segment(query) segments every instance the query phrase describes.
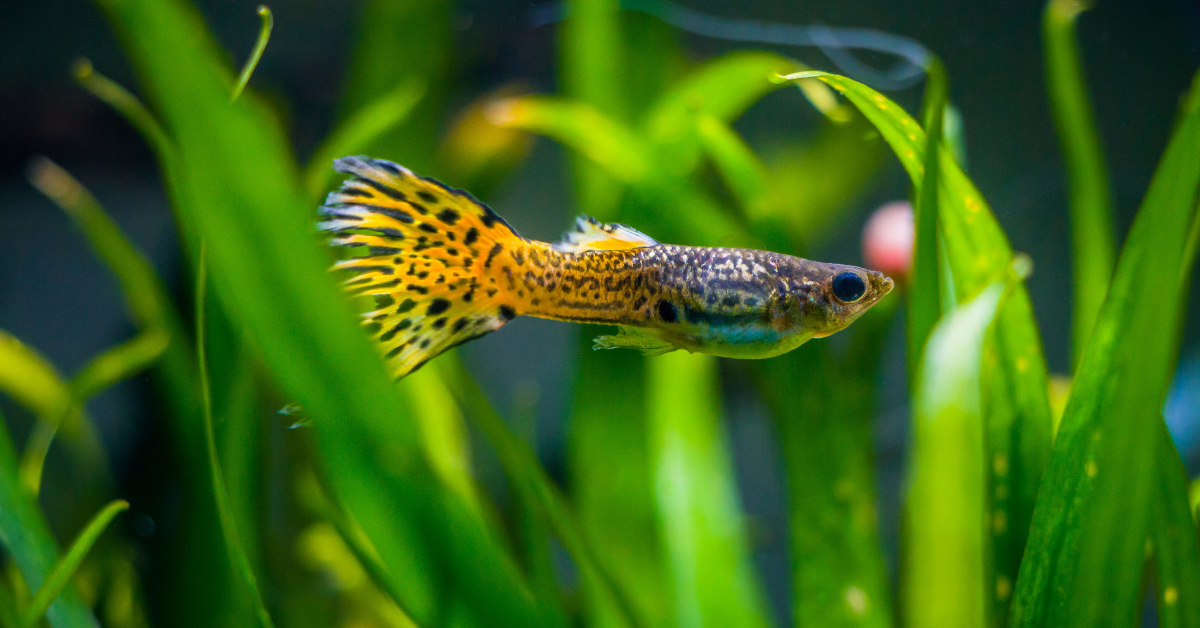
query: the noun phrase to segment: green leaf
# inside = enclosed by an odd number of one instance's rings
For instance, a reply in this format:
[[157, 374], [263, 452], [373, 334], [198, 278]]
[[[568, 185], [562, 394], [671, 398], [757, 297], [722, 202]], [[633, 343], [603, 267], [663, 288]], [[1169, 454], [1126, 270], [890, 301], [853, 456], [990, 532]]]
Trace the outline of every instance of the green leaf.
[[1069, 183], [1069, 203], [1072, 233], [1072, 259], [1075, 288], [1072, 327], [1072, 353], [1076, 366], [1101, 308], [1113, 271], [1115, 255], [1110, 187], [1101, 143], [1097, 133], [1095, 118], [1088, 96], [1081, 58], [1074, 32], [1076, 17], [1092, 6], [1088, 0], [1050, 0], [1046, 5], [1043, 20], [1043, 43], [1045, 51], [1046, 79], [1049, 102], [1062, 146]]
[[648, 360], [648, 377], [650, 448], [663, 544], [672, 581], [676, 624], [687, 626], [735, 626], [765, 627], [771, 623], [753, 570], [722, 419], [715, 357], [676, 352]]
[[764, 215], [767, 211], [768, 194], [770, 174], [754, 152], [730, 126], [714, 116], [704, 115], [696, 118], [697, 133], [701, 144], [713, 161], [725, 184], [738, 200], [745, 213], [752, 218]]
[[[619, 0], [568, 0], [561, 5], [566, 14], [560, 33], [559, 76], [564, 94], [614, 120], [625, 120], [628, 114], [621, 77], [625, 52]], [[607, 220], [615, 212], [621, 193], [620, 186], [614, 184], [612, 175], [576, 156], [572, 158], [575, 187], [580, 211]]]
[[[1004, 523], [993, 531], [995, 584], [996, 610], [1000, 616], [1012, 589], [1024, 549], [1030, 519], [1050, 449], [1051, 414], [1048, 399], [1048, 378], [1038, 330], [1026, 288], [1019, 284], [1001, 306], [994, 332], [997, 340], [984, 350], [997, 368], [986, 371], [985, 411], [993, 515]], [[952, 289], [960, 303], [980, 293], [994, 278], [1006, 272], [1014, 254], [994, 215], [944, 144], [939, 151], [938, 219], [946, 266], [954, 281], [939, 281], [943, 294]], [[844, 77], [818, 72], [803, 72], [785, 78], [819, 78], [840, 92], [876, 126], [909, 174], [918, 195], [924, 180], [925, 133], [900, 106], [868, 87]]]
[[941, 142], [943, 117], [948, 98], [948, 81], [943, 64], [933, 57], [927, 70], [927, 81], [923, 107], [923, 118], [926, 135], [924, 174], [913, 205], [915, 233], [912, 264], [909, 275], [910, 291], [907, 324], [908, 371], [911, 375], [910, 386], [915, 387], [921, 356], [930, 334], [941, 315], [940, 307], [938, 219], [937, 191], [940, 187], [938, 160], [932, 158]]
[[[596, 559], [625, 591], [643, 626], [664, 626], [674, 614], [659, 533], [648, 441], [646, 410], [646, 358], [635, 351], [593, 351], [593, 337], [599, 333], [599, 326], [579, 326], [576, 345], [580, 360], [575, 379], [573, 404], [570, 417], [569, 468], [570, 488], [586, 540], [594, 547], [605, 548]], [[620, 625], [619, 610], [588, 593], [592, 616], [600, 627]]]
[[434, 160], [449, 79], [453, 70], [456, 50], [452, 22], [455, 4], [449, 0], [369, 0], [363, 3], [355, 40], [357, 44], [349, 70], [342, 103], [343, 116], [348, 118], [386, 97], [403, 85], [419, 84], [428, 88], [423, 98], [412, 109], [405, 119], [365, 146], [358, 147], [356, 151], [391, 160], [428, 176], [440, 176]]
[[667, 168], [676, 176], [688, 175], [695, 167], [702, 146], [695, 123], [696, 117], [711, 116], [722, 122], [730, 122], [763, 96], [780, 87], [770, 77], [805, 69], [797, 62], [775, 54], [760, 52], [734, 52], [705, 63], [672, 86], [642, 118], [641, 129], [661, 151]]
[[547, 97], [528, 97], [505, 100], [493, 106], [490, 115], [493, 122], [501, 126], [519, 128], [546, 135], [584, 155], [618, 181], [629, 186], [648, 206], [623, 219], [664, 240], [701, 245], [751, 246], [755, 241], [728, 213], [686, 181], [663, 172], [654, 150], [630, 129], [584, 104]]
[[353, 309], [327, 272], [330, 256], [318, 242], [298, 172], [280, 125], [250, 93], [229, 104], [230, 73], [194, 11], [177, 1], [106, 0], [99, 2], [123, 42], [149, 99], [158, 106], [165, 126], [176, 139], [180, 158], [172, 188], [184, 230], [207, 242], [214, 292], [235, 323], [252, 337], [279, 388], [311, 417], [332, 486], [373, 542], [415, 621], [427, 625], [454, 600], [467, 616], [496, 625], [557, 625], [553, 613], [538, 607], [496, 532], [483, 523], [456, 494], [442, 486], [423, 455], [418, 426], [407, 414], [373, 347], [356, 324]]
[[880, 353], [896, 307], [895, 298], [877, 304], [849, 329], [840, 333], [849, 335], [847, 351], [836, 360], [826, 341], [809, 342], [783, 356], [753, 363], [762, 374], [757, 380], [776, 423], [785, 456], [788, 492], [793, 622], [797, 626], [817, 625], [862, 628], [884, 628], [894, 625], [887, 567], [879, 534], [876, 506], [873, 419], [876, 411], [874, 390], [879, 376]]
[[989, 517], [983, 393], [984, 343], [1006, 293], [1016, 280], [996, 282], [940, 320], [928, 339], [915, 386], [912, 459], [906, 507], [904, 582], [905, 625], [916, 628], [954, 626], [983, 628], [990, 625], [992, 580], [987, 565], [990, 551]]
[[[16, 454], [7, 430], [0, 421], [0, 542], [19, 569], [23, 579], [30, 588], [41, 588], [59, 560], [58, 549], [43, 514], [32, 497], [22, 486], [19, 480]], [[82, 601], [73, 587], [67, 586], [45, 611], [46, 620], [54, 628], [98, 628], [99, 624], [89, 608]], [[0, 336], [0, 348], [10, 342]]]
[[578, 567], [586, 594], [604, 606], [619, 612], [616, 625], [632, 626], [637, 624], [630, 615], [629, 603], [624, 599], [625, 592], [615, 590], [611, 580], [598, 562], [599, 553], [588, 542], [566, 499], [541, 466], [532, 450], [507, 427], [460, 363], [445, 368], [447, 379], [470, 413], [476, 425], [495, 451], [509, 481], [520, 495], [521, 499], [535, 508], [541, 522], [558, 536]]
[[1155, 488], [1158, 492], [1151, 504], [1151, 536], [1157, 568], [1156, 588], [1158, 596], [1155, 601], [1162, 628], [1179, 628], [1200, 625], [1200, 550], [1197, 545], [1197, 531], [1192, 517], [1187, 490], [1187, 475], [1164, 422], [1157, 423], [1157, 449], [1155, 453], [1158, 470]]
[[67, 552], [56, 564], [39, 588], [32, 601], [23, 614], [22, 624], [28, 628], [36, 626], [51, 604], [62, 595], [75, 572], [99, 537], [115, 517], [129, 508], [129, 503], [123, 500], [115, 500], [107, 505], [86, 525]]
[[264, 604], [256, 576], [244, 549], [232, 514], [217, 450], [213, 422], [212, 399], [207, 363], [205, 339], [205, 305], [207, 282], [204, 245], [202, 245], [197, 264], [195, 296], [196, 351], [201, 387], [201, 397], [203, 406], [204, 432], [212, 490], [227, 551], [231, 562], [241, 578], [263, 628], [274, 628], [274, 624]]
[[426, 85], [417, 78], [409, 78], [371, 102], [365, 105], [345, 119], [326, 139], [311, 158], [304, 174], [305, 187], [314, 200], [319, 200], [322, 194], [326, 191], [336, 174], [331, 165], [334, 159], [347, 155], [359, 154], [374, 144], [377, 139], [403, 122], [427, 91]]
[[1179, 120], [1124, 246], [1104, 305], [1080, 363], [1058, 434], [1039, 500], [1013, 606], [1013, 626], [1129, 626], [1135, 621], [1145, 542], [1148, 534], [1160, 446], [1156, 442], [1164, 397], [1172, 371], [1185, 291], [1178, 286], [1200, 180], [1200, 75], [1185, 100]]

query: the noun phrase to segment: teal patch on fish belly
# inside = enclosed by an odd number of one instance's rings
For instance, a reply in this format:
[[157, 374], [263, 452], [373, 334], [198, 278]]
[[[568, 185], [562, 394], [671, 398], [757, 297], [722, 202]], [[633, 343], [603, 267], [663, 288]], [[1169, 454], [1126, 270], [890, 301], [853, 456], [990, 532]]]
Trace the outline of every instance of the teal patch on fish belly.
[[626, 326], [618, 326], [618, 334], [614, 336], [608, 335], [596, 337], [593, 342], [593, 350], [627, 348], [640, 350], [644, 355], [653, 356], [662, 355], [676, 350], [680, 348], [662, 338], [651, 330]]

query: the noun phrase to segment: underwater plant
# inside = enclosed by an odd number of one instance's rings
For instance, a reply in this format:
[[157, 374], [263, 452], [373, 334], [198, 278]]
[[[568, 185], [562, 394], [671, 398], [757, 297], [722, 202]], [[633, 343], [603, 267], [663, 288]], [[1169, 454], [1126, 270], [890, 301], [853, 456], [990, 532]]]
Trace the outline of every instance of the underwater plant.
[[[444, 2], [367, 1], [342, 121], [303, 165], [294, 154], [275, 102], [256, 91], [252, 72], [272, 30], [269, 10], [249, 64], [236, 73], [193, 6], [183, 0], [96, 0], [136, 71], [140, 99], [82, 62], [75, 70], [79, 85], [120, 112], [154, 150], [195, 287], [189, 317], [144, 257], [81, 184], [48, 159], [34, 162], [29, 179], [77, 223], [119, 284], [138, 332], [68, 380], [28, 345], [0, 334], [0, 389], [37, 419], [22, 449], [0, 428], [0, 628], [173, 625], [586, 626], [894, 626], [1129, 626], [1138, 620], [1146, 594], [1163, 626], [1200, 626], [1200, 550], [1184, 472], [1161, 412], [1178, 354], [1200, 234], [1200, 79], [1183, 98], [1168, 145], [1124, 244], [1118, 250], [1073, 29], [1078, 3], [1050, 0], [1044, 17], [1049, 91], [1071, 172], [1072, 262], [1079, 281], [1073, 320], [1074, 373], [1061, 415], [1051, 403], [1049, 371], [1026, 280], [1031, 260], [1017, 252], [956, 153], [946, 71], [933, 54], [915, 55], [927, 84], [919, 119], [869, 85], [768, 52], [739, 51], [687, 67], [666, 25], [607, 0], [569, 0], [561, 26], [561, 95], [531, 95], [505, 88], [464, 108], [440, 144], [435, 130], [444, 107], [450, 14]], [[126, 530], [103, 533], [135, 501], [114, 478], [84, 404], [99, 390], [148, 369], [159, 392], [171, 456], [183, 470], [169, 569], [148, 570]], [[506, 418], [450, 347], [498, 328], [520, 314], [623, 326], [614, 337], [578, 326], [564, 473], [539, 458], [528, 431], [533, 402], [526, 400]], [[733, 367], [772, 419], [786, 475], [788, 612], [773, 613], [754, 559], [756, 524], [741, 501], [724, 417], [733, 402], [721, 387], [717, 356], [762, 357]], [[914, 242], [901, 291], [877, 271], [805, 261], [818, 234], [868, 182], [889, 148], [911, 181]], [[531, 135], [543, 135], [568, 148], [580, 228], [556, 245], [521, 238], [484, 204], [394, 162], [484, 195], [526, 158]], [[882, 357], [901, 305], [912, 424], [899, 565], [890, 571], [878, 516], [873, 436]], [[796, 85], [822, 118], [817, 137], [760, 155], [733, 127], [740, 115], [771, 93]], [[88, 516], [71, 543], [56, 542], [42, 479], [52, 446], [62, 446], [92, 502], [71, 505]], [[319, 199], [334, 187], [332, 164], [353, 177], [329, 195], [317, 230]], [[633, 54], [653, 54], [663, 62], [622, 69]], [[693, 13], [666, 11], [670, 21], [705, 26]], [[834, 342], [806, 342], [858, 319]], [[348, 298], [329, 266], [352, 272]], [[573, 309], [561, 295], [567, 282], [586, 304]], [[339, 260], [323, 240], [330, 238], [347, 249]]]

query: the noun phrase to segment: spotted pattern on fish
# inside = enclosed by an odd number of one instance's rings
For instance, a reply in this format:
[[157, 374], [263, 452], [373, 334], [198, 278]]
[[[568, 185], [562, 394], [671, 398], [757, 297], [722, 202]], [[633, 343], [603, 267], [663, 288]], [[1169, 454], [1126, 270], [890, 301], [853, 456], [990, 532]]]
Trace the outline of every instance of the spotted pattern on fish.
[[[620, 335], [597, 338], [597, 348], [634, 347], [653, 354], [678, 349], [742, 358], [768, 357], [843, 328], [890, 291], [892, 280], [872, 271], [756, 250], [665, 245], [623, 225], [606, 225], [581, 216], [575, 230], [555, 245], [522, 238], [496, 213], [470, 195], [386, 161], [347, 156], [334, 162], [335, 170], [352, 176], [327, 198], [320, 227], [331, 234], [331, 244], [349, 248], [352, 256], [334, 264], [337, 270], [350, 272], [345, 285], [352, 294], [374, 297], [376, 309], [363, 314], [366, 330], [376, 339], [395, 376], [401, 378], [445, 350], [495, 330], [519, 315], [621, 326]], [[849, 303], [832, 293], [833, 278], [851, 273], [864, 289]]]

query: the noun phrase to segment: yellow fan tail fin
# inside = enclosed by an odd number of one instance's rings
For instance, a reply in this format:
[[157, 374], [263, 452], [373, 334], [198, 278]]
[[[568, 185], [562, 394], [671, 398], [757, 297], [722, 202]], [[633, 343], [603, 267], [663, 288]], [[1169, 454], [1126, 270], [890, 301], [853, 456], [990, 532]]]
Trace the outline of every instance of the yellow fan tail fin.
[[494, 331], [516, 316], [515, 308], [484, 284], [484, 275], [499, 252], [523, 246], [526, 242], [494, 211], [465, 192], [418, 175], [394, 163], [363, 157], [344, 157], [334, 161], [335, 170], [350, 175], [340, 189], [328, 195], [319, 227], [332, 235], [331, 244], [349, 248], [353, 256], [335, 263], [335, 269], [353, 273], [344, 283], [354, 295], [374, 297], [375, 310], [364, 313], [364, 324], [375, 338], [395, 378], [403, 377], [449, 348]]

